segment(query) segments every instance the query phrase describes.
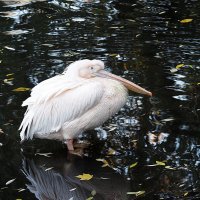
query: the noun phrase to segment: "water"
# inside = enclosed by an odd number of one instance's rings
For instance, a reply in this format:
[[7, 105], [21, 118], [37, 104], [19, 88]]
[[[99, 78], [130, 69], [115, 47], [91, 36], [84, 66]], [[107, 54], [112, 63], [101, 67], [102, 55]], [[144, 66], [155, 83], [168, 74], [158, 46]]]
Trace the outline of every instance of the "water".
[[[200, 43], [199, 34], [200, 30], [199, 19], [200, 1], [174, 1], [129, 1], [123, 2], [115, 0], [105, 1], [75, 1], [54, 0], [50, 1], [6, 0], [0, 0], [0, 79], [1, 83], [0, 100], [0, 199], [71, 199], [86, 199], [90, 197], [97, 199], [200, 199], [200, 191], [199, 171], [200, 163], [200, 103], [199, 98], [200, 69], [199, 64], [200, 53], [199, 49]], [[92, 144], [83, 158], [73, 156], [68, 154], [63, 144], [52, 141], [36, 140], [20, 145], [18, 128], [25, 110], [20, 106], [23, 100], [28, 97], [29, 92], [16, 92], [12, 90], [21, 87], [31, 88], [39, 82], [62, 72], [67, 65], [76, 60], [85, 58], [105, 60], [107, 68], [114, 73], [125, 77], [153, 92], [154, 96], [149, 98], [130, 93], [126, 106], [100, 129], [86, 132], [81, 138], [89, 140]], [[94, 176], [90, 181], [79, 181], [75, 176], [88, 172]], [[99, 158], [105, 159], [111, 167], [102, 167], [103, 163], [95, 160]], [[182, 24], [179, 20], [193, 18], [193, 22]], [[52, 152], [49, 158], [36, 153]], [[138, 196], [126, 192], [146, 191]], [[179, 64], [185, 64], [177, 71], [173, 69]], [[166, 166], [160, 165], [155, 166], [156, 161], [164, 162]], [[15, 179], [12, 183], [5, 185], [10, 179]], [[133, 163], [137, 163], [136, 167], [130, 168]]]

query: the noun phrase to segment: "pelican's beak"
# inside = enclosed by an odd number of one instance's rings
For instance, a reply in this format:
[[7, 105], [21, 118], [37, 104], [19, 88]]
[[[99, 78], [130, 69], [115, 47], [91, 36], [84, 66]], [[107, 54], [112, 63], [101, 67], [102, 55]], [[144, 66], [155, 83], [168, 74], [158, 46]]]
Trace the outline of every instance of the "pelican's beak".
[[122, 83], [126, 88], [134, 92], [150, 96], [152, 96], [152, 93], [146, 90], [138, 85], [133, 83], [133, 82], [127, 80], [121, 77], [108, 72], [103, 70], [99, 70], [101, 71], [95, 73], [95, 75], [100, 77], [113, 79], [118, 81]]

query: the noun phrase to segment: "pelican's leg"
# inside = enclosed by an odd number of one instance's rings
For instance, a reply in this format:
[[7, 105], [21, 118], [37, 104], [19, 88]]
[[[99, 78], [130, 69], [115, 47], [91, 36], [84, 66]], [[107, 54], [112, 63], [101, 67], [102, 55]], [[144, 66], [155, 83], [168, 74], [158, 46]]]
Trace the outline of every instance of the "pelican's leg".
[[67, 139], [66, 142], [65, 142], [69, 151], [74, 151], [73, 140], [74, 139]]

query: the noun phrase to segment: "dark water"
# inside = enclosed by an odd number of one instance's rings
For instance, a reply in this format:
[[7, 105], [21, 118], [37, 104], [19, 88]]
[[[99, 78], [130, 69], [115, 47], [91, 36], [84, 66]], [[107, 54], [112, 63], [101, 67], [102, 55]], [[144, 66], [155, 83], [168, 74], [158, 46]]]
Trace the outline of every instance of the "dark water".
[[[111, 0], [107, 1], [55, 0], [50, 1], [12, 0], [0, 0], [0, 117], [0, 199], [68, 199], [80, 200], [89, 198], [98, 199], [122, 200], [129, 199], [200, 199], [200, 193], [200, 67], [200, 19], [199, 15], [200, 5], [199, 0], [172, 1], [168, 0], [162, 1], [155, 0], [125, 1]], [[20, 106], [23, 100], [29, 95], [29, 91], [25, 92], [14, 92], [13, 88], [26, 87], [31, 88], [42, 80], [60, 73], [70, 62], [85, 58], [103, 60], [111, 71], [137, 83], [153, 92], [154, 96], [151, 99], [131, 93], [126, 106], [100, 129], [85, 133], [81, 138], [89, 140], [92, 144], [83, 158], [76, 156], [69, 155], [63, 144], [52, 141], [36, 140], [20, 145], [18, 127], [23, 117], [24, 109]], [[88, 172], [94, 176], [90, 181], [80, 181], [75, 176]], [[111, 167], [101, 167], [103, 163], [95, 160], [99, 158], [105, 159]], [[179, 20], [192, 18], [193, 22], [182, 24]], [[52, 152], [49, 158], [35, 153]], [[153, 166], [157, 161], [165, 162], [165, 166]], [[146, 191], [138, 196], [127, 192]], [[172, 70], [179, 64], [185, 64], [177, 71]], [[10, 179], [16, 179], [12, 183], [5, 185]], [[130, 165], [137, 162], [136, 166], [130, 169]]]

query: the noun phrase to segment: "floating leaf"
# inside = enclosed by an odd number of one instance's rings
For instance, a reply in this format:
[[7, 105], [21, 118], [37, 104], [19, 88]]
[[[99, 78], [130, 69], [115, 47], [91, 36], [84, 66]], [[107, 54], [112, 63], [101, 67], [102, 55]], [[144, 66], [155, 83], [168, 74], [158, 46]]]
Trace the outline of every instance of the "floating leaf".
[[107, 180], [111, 178], [101, 177], [99, 178], [105, 180]]
[[85, 200], [92, 200], [93, 198], [94, 197], [89, 197]]
[[3, 187], [1, 188], [0, 189], [3, 190], [9, 188], [7, 187]]
[[89, 174], [82, 173], [84, 174], [81, 175], [75, 176], [81, 180], [89, 180], [93, 178], [93, 175]]
[[173, 68], [169, 70], [171, 71], [169, 72], [174, 73], [178, 71], [178, 69], [174, 68]]
[[165, 163], [160, 161], [156, 161], [156, 164], [161, 166], [165, 166]]
[[91, 195], [94, 196], [96, 195], [96, 190], [92, 190]]
[[14, 89], [11, 91], [18, 92], [22, 92], [30, 90], [30, 88], [23, 87], [19, 87], [19, 88]]
[[108, 162], [104, 159], [96, 159], [96, 161], [99, 161], [105, 163], [101, 166], [103, 167], [110, 166]]
[[37, 153], [34, 155], [38, 155], [48, 157], [52, 157], [50, 155], [54, 154], [50, 152], [48, 153]]
[[176, 69], [179, 69], [185, 65], [183, 64], [178, 64], [176, 67]]
[[5, 185], [9, 185], [10, 184], [16, 180], [16, 178], [14, 179], [10, 179], [12, 180], [7, 181]]
[[138, 163], [139, 162], [134, 162], [136, 163], [131, 164], [129, 168], [131, 168], [135, 167]]
[[167, 169], [175, 170], [175, 168], [173, 168], [170, 166], [165, 166], [166, 170]]
[[0, 134], [3, 134], [4, 132], [0, 127]]
[[160, 121], [165, 122], [173, 121], [176, 119], [173, 118], [167, 118]]
[[73, 188], [68, 191], [73, 191], [77, 189], [75, 188]]
[[134, 195], [139, 196], [145, 193], [145, 191], [138, 191], [136, 192], [127, 192], [128, 195]]
[[45, 169], [45, 171], [48, 171], [54, 168], [55, 167], [52, 167]]
[[179, 23], [188, 23], [193, 21], [193, 19], [184, 19], [179, 21], [181, 22]]
[[15, 73], [11, 73], [6, 75], [8, 77], [9, 76], [13, 76], [14, 74]]
[[188, 194], [188, 192], [184, 193], [184, 196], [187, 196]]
[[7, 46], [3, 47], [9, 50], [15, 51], [15, 49], [11, 47]]
[[108, 155], [115, 155], [116, 153], [117, 152], [113, 149], [111, 148], [109, 148], [107, 156]]
[[19, 193], [25, 191], [27, 189], [22, 188], [18, 188], [20, 189], [17, 189]]

